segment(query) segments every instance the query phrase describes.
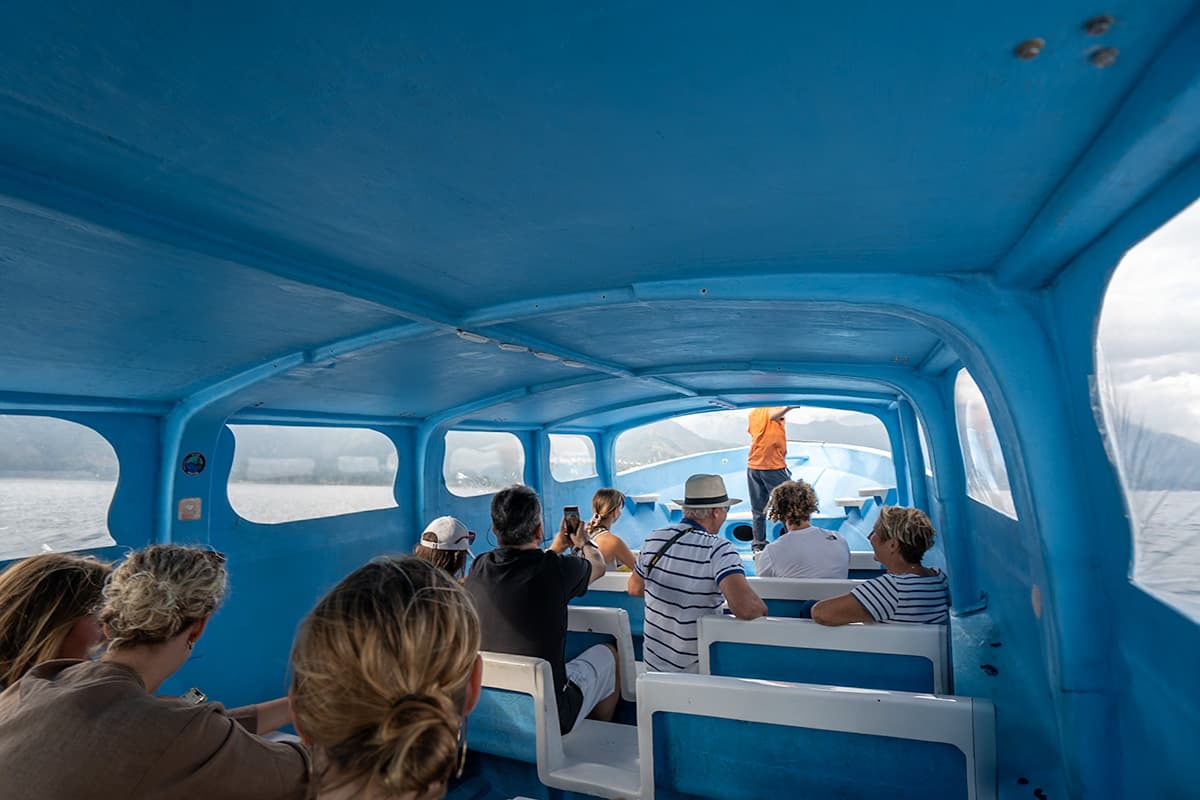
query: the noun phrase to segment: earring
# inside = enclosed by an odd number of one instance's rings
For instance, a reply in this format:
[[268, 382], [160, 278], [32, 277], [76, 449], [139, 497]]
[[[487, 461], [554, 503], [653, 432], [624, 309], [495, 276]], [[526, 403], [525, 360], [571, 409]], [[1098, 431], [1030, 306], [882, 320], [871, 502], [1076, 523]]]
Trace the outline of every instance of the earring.
[[467, 745], [465, 732], [466, 730], [467, 721], [465, 717], [460, 725], [458, 736], [458, 743], [459, 755], [457, 771], [454, 777], [460, 778], [464, 771], [467, 754]]
[[186, 640], [186, 646], [189, 651], [193, 649], [195, 644], [195, 640], [191, 639]]

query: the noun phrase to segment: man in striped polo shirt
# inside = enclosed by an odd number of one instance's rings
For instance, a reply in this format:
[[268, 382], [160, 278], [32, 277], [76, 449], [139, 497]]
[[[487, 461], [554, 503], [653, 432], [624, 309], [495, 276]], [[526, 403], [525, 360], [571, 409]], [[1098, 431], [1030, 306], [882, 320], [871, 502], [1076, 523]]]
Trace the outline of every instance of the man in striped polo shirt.
[[686, 482], [684, 499], [674, 501], [683, 508], [683, 521], [654, 531], [644, 541], [628, 586], [629, 595], [645, 597], [644, 658], [648, 670], [664, 672], [696, 672], [698, 668], [698, 619], [705, 615], [719, 613], [724, 602], [738, 619], [752, 619], [766, 615], [766, 607], [746, 579], [741, 558], [729, 540], [717, 535], [726, 520], [729, 507], [740, 503], [740, 499], [730, 499], [720, 475], [692, 475]]

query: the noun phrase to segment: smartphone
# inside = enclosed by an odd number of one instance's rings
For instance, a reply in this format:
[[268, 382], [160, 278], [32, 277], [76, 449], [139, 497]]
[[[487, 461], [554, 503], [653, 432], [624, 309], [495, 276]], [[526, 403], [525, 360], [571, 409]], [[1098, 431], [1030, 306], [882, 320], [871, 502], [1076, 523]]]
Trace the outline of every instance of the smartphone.
[[564, 507], [563, 512], [563, 522], [561, 528], [569, 534], [574, 535], [578, 530], [580, 526], [580, 514], [578, 506], [569, 505]]
[[198, 705], [207, 702], [207, 695], [196, 687], [192, 687], [180, 697], [181, 699], [189, 703]]

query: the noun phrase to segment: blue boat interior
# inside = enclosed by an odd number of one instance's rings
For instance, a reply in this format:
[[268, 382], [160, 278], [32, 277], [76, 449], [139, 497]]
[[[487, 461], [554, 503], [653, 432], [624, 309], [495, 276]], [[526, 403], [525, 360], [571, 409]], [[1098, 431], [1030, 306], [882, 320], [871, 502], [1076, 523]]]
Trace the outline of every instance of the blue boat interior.
[[[617, 464], [620, 435], [641, 426], [719, 411], [781, 405], [869, 415], [886, 431], [887, 450], [797, 440], [789, 450], [793, 472], [817, 485], [823, 505], [815, 524], [840, 531], [859, 552], [883, 502], [926, 509], [940, 535], [928, 563], [947, 570], [954, 604], [949, 638], [954, 694], [995, 704], [996, 797], [1180, 797], [1192, 794], [1200, 733], [1198, 620], [1134, 582], [1128, 502], [1095, 407], [1097, 322], [1110, 278], [1125, 253], [1200, 196], [1200, 5], [1186, 0], [980, 4], [558, 4], [233, 3], [108, 5], [49, 0], [7, 9], [0, 46], [0, 416], [66, 419], [94, 430], [112, 446], [120, 466], [100, 555], [112, 558], [153, 542], [200, 543], [228, 554], [232, 593], [167, 693], [196, 685], [231, 706], [277, 696], [286, 689], [288, 653], [297, 622], [338, 579], [374, 556], [411, 550], [428, 519], [451, 513], [480, 533], [475, 552], [490, 548], [490, 491], [464, 495], [447, 483], [448, 433], [508, 433], [524, 457], [516, 478], [540, 492], [550, 532], [565, 504], [588, 508], [595, 489], [614, 485], [629, 496], [618, 530], [635, 549], [649, 531], [678, 517], [682, 484], [692, 472], [716, 472], [744, 499], [746, 448], [719, 449], [629, 470]], [[912, 795], [955, 797], [972, 779], [953, 745], [662, 713], [653, 717], [654, 780], [658, 797], [766, 797], [789, 785], [822, 796], [867, 795], [889, 764], [914, 776]], [[229, 498], [239, 427], [371, 429], [394, 445], [396, 473], [387, 507], [286, 522], [251, 522]], [[490, 693], [480, 713], [511, 718], [512, 730], [492, 742], [509, 756], [474, 762], [457, 797], [553, 795], [516, 765], [529, 757], [528, 698]], [[963, 443], [975, 428], [955, 405], [962, 375], [979, 387], [1007, 483], [1006, 505], [980, 501]], [[595, 455], [589, 477], [554, 478], [551, 435], [586, 439]], [[723, 531], [747, 554], [748, 504], [740, 505]], [[640, 636], [639, 599], [619, 596]], [[1083, 24], [1103, 12], [1115, 21], [1099, 34]], [[1040, 38], [1037, 57], [1017, 57], [1014, 47]], [[908, 688], [921, 666], [895, 667]], [[781, 599], [771, 613], [801, 614]]]

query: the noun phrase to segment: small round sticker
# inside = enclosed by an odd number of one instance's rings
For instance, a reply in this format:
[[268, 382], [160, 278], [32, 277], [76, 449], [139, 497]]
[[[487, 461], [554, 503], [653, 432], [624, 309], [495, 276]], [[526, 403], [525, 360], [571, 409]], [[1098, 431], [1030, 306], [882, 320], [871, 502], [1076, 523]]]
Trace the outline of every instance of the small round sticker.
[[206, 458], [201, 452], [191, 452], [183, 458], [181, 466], [184, 473], [188, 475], [198, 475], [205, 469], [206, 463]]

